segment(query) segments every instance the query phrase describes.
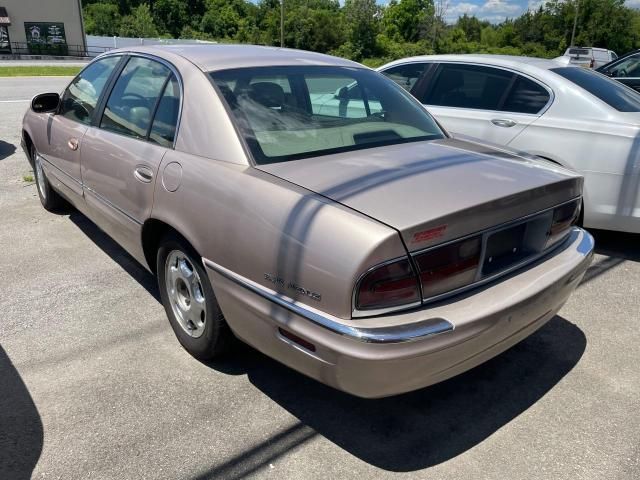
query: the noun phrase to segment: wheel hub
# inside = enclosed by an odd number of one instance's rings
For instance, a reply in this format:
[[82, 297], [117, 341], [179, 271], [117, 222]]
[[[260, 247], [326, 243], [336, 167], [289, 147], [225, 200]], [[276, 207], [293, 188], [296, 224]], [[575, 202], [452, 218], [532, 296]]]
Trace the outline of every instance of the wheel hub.
[[206, 304], [201, 280], [198, 273], [190, 259], [185, 253], [178, 250], [174, 250], [168, 255], [165, 266], [165, 279], [166, 289], [174, 315], [182, 328], [191, 337], [198, 338], [203, 334], [206, 322]]

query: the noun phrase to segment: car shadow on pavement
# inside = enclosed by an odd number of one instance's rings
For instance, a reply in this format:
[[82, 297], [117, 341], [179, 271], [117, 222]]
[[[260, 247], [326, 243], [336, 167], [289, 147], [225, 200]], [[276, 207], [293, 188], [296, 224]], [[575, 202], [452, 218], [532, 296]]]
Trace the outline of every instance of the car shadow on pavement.
[[600, 230], [588, 230], [593, 235], [596, 242], [596, 253], [599, 254], [631, 261], [640, 262], [640, 234]]
[[[543, 397], [577, 364], [586, 348], [586, 338], [580, 328], [557, 315], [540, 330], [501, 355], [463, 374], [441, 383], [418, 391], [389, 398], [373, 400], [361, 399], [338, 391], [310, 379], [247, 347], [240, 355], [223, 362], [209, 363], [213, 369], [234, 374], [245, 371], [252, 384], [297, 418], [303, 426], [308, 427], [361, 460], [382, 469], [397, 472], [415, 471], [439, 464], [455, 457], [474, 447], [521, 414]], [[242, 460], [250, 461], [252, 452], [243, 452]], [[530, 440], [522, 438], [522, 448], [525, 452]], [[240, 467], [235, 459], [228, 459], [227, 464]], [[204, 474], [203, 479], [218, 469], [214, 469]]]
[[0, 160], [2, 160], [8, 157], [13, 154], [16, 150], [16, 146], [13, 144], [0, 140]]
[[159, 302], [161, 301], [157, 283], [155, 276], [148, 271], [118, 244], [95, 224], [84, 215], [76, 210], [69, 211], [69, 219], [97, 246], [110, 257]]
[[3, 348], [0, 345], [0, 478], [4, 480], [15, 480], [30, 479], [43, 449], [43, 425], [38, 411], [25, 384]]

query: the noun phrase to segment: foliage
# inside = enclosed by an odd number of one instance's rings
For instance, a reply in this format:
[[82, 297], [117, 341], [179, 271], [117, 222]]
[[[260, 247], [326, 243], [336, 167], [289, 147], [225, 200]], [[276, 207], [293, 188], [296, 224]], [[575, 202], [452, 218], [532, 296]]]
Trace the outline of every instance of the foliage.
[[[385, 7], [372, 0], [345, 0], [341, 7], [339, 0], [284, 0], [285, 13], [284, 42], [287, 47], [330, 53], [376, 66], [391, 60], [408, 56], [436, 53], [490, 53], [552, 57], [560, 55], [570, 45], [577, 0], [548, 0], [535, 10], [530, 10], [519, 17], [495, 24], [464, 14], [452, 25], [446, 23], [448, 0], [391, 0]], [[144, 37], [158, 36], [273, 45], [280, 45], [280, 0], [260, 0], [256, 3], [249, 0], [84, 0], [84, 16], [87, 34]], [[624, 0], [581, 0], [574, 44], [609, 48], [620, 54], [640, 47], [640, 12], [625, 6]]]
[[124, 16], [121, 20], [119, 35], [125, 37], [154, 37], [158, 35], [158, 31], [155, 24], [148, 4], [144, 3], [131, 10], [131, 14]]

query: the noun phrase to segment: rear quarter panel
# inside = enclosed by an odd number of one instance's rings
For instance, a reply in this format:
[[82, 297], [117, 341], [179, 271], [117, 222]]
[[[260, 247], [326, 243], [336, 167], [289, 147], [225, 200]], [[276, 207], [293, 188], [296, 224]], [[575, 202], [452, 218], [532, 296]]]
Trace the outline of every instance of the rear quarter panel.
[[[367, 269], [384, 261], [406, 255], [406, 251], [396, 231], [339, 204], [252, 167], [237, 165], [173, 151], [166, 154], [160, 169], [152, 216], [174, 227], [193, 245], [200, 255], [250, 280], [337, 317], [347, 319], [351, 317], [353, 288], [358, 278]], [[173, 192], [167, 191], [165, 168], [170, 167], [175, 173], [176, 164], [181, 164], [182, 178], [179, 188]], [[321, 295], [320, 301], [299, 296], [287, 285], [291, 282]], [[283, 279], [282, 284], [274, 284], [264, 276]]]

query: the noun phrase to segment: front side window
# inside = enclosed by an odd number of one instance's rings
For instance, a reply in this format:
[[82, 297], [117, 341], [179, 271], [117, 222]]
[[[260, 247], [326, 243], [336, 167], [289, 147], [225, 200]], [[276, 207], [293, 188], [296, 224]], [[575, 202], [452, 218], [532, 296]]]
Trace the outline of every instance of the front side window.
[[621, 78], [636, 77], [640, 77], [640, 55], [633, 55], [608, 68], [608, 72], [611, 76]]
[[529, 114], [538, 114], [546, 105], [550, 98], [549, 92], [543, 87], [537, 83], [519, 75], [518, 76], [509, 94], [504, 103], [500, 108], [502, 111]]
[[561, 76], [580, 87], [607, 104], [620, 112], [636, 112], [640, 111], [640, 97], [638, 93], [620, 83], [592, 70], [574, 67], [562, 67], [551, 69], [551, 71]]
[[442, 64], [433, 83], [420, 100], [425, 104], [437, 106], [441, 106], [488, 110], [497, 110], [514, 74], [503, 70], [489, 67], [472, 65], [452, 64]]
[[101, 94], [111, 74], [121, 58], [119, 55], [98, 60], [85, 68], [71, 83], [64, 93], [61, 102], [59, 114], [72, 120], [85, 124], [89, 124]]
[[386, 76], [395, 82], [410, 93], [424, 71], [427, 65], [423, 63], [412, 63], [393, 67], [381, 72]]
[[124, 68], [115, 84], [107, 102], [100, 124], [100, 128], [136, 138], [146, 139], [156, 104], [163, 93], [171, 72], [169, 68], [159, 62], [145, 58], [137, 57], [132, 57]]
[[310, 66], [306, 67], [269, 67], [249, 68], [212, 72], [211, 77], [231, 111], [232, 116], [258, 164], [278, 162], [393, 144], [442, 138], [443, 133], [427, 112], [413, 98], [394, 83], [378, 73], [362, 68]]

